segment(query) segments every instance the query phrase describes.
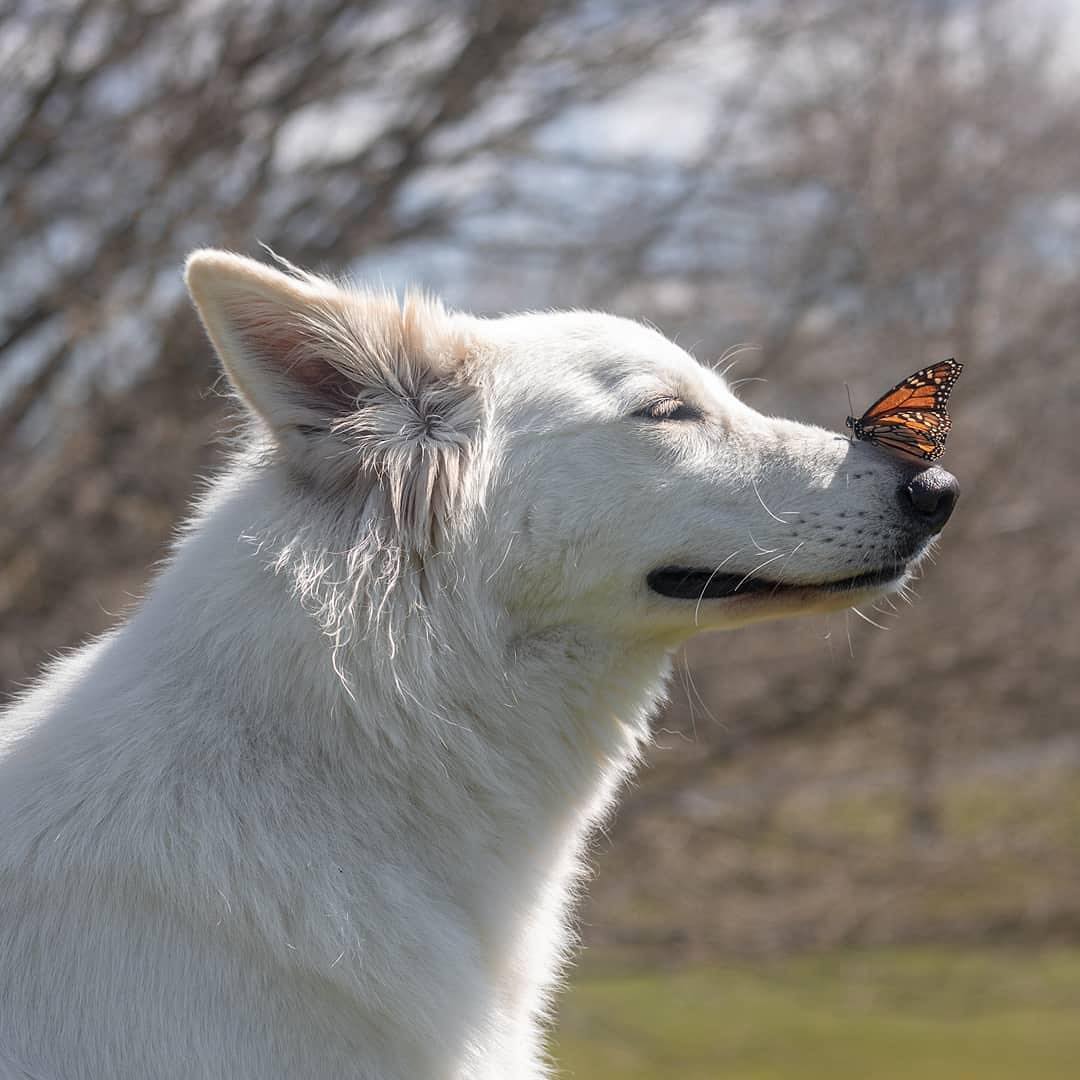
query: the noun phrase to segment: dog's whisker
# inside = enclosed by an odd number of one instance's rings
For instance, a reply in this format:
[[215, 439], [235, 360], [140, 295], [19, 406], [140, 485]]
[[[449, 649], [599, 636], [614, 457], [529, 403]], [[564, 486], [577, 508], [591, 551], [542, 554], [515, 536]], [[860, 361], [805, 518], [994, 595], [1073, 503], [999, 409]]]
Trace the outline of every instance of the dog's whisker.
[[738, 592], [742, 585], [744, 584], [766, 566], [782, 558], [790, 557], [790, 553], [783, 552], [764, 561], [749, 572], [739, 581], [732, 592]]
[[681, 680], [686, 697], [690, 722], [693, 735], [693, 742], [697, 741], [696, 721], [694, 707], [695, 703], [691, 690], [691, 680], [689, 662], [684, 649], [681, 656], [682, 662], [681, 669], [677, 663], [675, 668], [680, 671]]
[[888, 631], [890, 628], [881, 624], [876, 622], [862, 612], [857, 607], [853, 606], [848, 609], [862, 619], [871, 625], [881, 630]]
[[799, 542], [788, 555], [781, 567], [776, 582], [772, 591], [774, 595], [777, 588], [779, 588], [783, 581], [784, 574], [791, 559], [806, 542], [805, 540]]
[[744, 384], [754, 382], [767, 383], [768, 379], [761, 377], [744, 377], [728, 384], [729, 389], [734, 392], [736, 388]]
[[749, 343], [744, 343], [731, 346], [719, 357], [713, 366], [714, 371], [717, 365], [726, 364], [717, 374], [723, 379], [727, 374], [737, 363], [743, 353], [753, 351], [760, 351], [761, 346]]
[[[719, 725], [719, 720], [709, 707], [696, 685], [688, 658], [684, 651], [683, 656], [687, 687], [697, 699], [707, 718], [715, 725]], [[695, 740], [697, 736], [696, 728], [691, 708], [691, 719]]]
[[758, 554], [773, 554], [778, 550], [775, 548], [769, 549], [764, 547], [758, 543], [749, 529], [748, 530], [748, 535]]
[[[784, 525], [791, 524], [785, 521], [783, 517], [776, 514], [768, 507], [760, 493], [757, 484], [756, 478], [751, 477], [751, 486], [760, 504], [767, 514], [776, 521]], [[789, 515], [797, 515], [799, 511], [787, 511], [781, 513]]]
[[706, 580], [696, 603], [694, 615], [694, 626], [700, 625], [699, 620], [700, 609], [708, 588], [712, 581], [716, 576], [730, 560], [739, 554], [742, 549], [738, 549], [726, 557], [712, 572]]

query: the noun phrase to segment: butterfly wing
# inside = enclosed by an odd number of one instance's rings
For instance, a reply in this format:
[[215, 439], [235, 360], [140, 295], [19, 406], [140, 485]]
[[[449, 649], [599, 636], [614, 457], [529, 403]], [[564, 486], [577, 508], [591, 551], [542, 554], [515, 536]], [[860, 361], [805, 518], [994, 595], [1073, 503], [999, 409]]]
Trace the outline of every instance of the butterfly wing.
[[948, 399], [952, 389], [963, 368], [961, 363], [953, 359], [948, 359], [915, 372], [894, 387], [868, 408], [861, 418], [864, 423], [901, 410], [945, 413]]
[[949, 359], [919, 370], [894, 387], [870, 406], [860, 419], [848, 418], [848, 425], [853, 428], [854, 437], [896, 452], [931, 461], [942, 455], [951, 425], [947, 410], [948, 397], [963, 367], [957, 360]]
[[943, 454], [947, 436], [951, 427], [951, 421], [947, 414], [907, 410], [900, 410], [868, 422], [859, 421], [856, 431], [857, 437], [897, 452], [921, 458], [928, 461], [935, 460]]

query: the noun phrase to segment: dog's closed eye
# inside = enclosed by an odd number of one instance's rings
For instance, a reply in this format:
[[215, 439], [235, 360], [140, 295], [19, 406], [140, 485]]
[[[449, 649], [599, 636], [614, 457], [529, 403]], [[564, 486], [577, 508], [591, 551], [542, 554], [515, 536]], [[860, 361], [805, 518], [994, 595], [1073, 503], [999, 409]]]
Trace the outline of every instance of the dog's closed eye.
[[640, 418], [658, 421], [687, 421], [700, 420], [702, 416], [701, 410], [677, 397], [668, 397], [655, 400], [637, 411], [633, 415]]

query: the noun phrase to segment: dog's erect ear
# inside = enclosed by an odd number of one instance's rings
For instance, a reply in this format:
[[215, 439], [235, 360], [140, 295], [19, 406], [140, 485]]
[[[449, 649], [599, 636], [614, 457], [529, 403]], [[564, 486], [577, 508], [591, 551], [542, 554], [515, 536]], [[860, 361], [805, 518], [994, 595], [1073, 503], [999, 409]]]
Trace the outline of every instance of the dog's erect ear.
[[433, 515], [448, 508], [461, 481], [462, 469], [481, 422], [480, 397], [468, 376], [468, 319], [448, 313], [436, 300], [410, 295], [401, 303], [391, 295], [356, 291], [295, 269], [287, 273], [231, 253], [204, 249], [188, 257], [186, 284], [232, 384], [253, 412], [262, 419], [287, 457], [295, 464], [330, 481], [365, 477], [386, 493], [399, 527], [417, 535], [430, 531]]
[[262, 418], [278, 439], [290, 440], [293, 428], [328, 426], [333, 419], [355, 407], [356, 388], [330, 346], [330, 309], [339, 291], [329, 283], [297, 274], [291, 276], [242, 256], [214, 250], [195, 251], [187, 260], [185, 279], [199, 313], [234, 388], [254, 413]]

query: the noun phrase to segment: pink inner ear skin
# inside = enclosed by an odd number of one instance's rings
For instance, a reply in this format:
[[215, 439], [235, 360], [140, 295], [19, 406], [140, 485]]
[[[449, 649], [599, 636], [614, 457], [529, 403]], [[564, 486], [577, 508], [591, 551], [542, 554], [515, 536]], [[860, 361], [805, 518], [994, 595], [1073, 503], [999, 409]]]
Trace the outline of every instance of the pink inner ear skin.
[[354, 411], [357, 407], [358, 388], [355, 382], [333, 365], [316, 357], [307, 357], [284, 365], [283, 373], [295, 384], [305, 392], [315, 406], [337, 414]]
[[252, 356], [272, 371], [282, 376], [313, 408], [338, 415], [356, 410], [358, 391], [356, 383], [332, 363], [320, 356], [317, 350], [325, 345], [313, 341], [311, 331], [277, 307], [249, 302], [233, 314], [241, 337]]

